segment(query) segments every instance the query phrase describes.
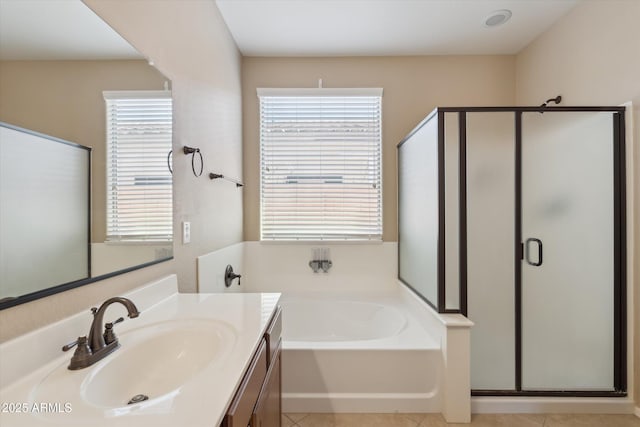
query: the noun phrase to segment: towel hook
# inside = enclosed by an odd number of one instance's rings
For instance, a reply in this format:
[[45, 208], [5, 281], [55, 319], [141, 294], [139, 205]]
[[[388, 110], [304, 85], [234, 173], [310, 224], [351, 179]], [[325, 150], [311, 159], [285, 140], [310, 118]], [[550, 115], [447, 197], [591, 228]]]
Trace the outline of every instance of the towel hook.
[[[192, 156], [191, 161], [193, 174], [197, 177], [201, 176], [203, 172], [203, 159], [202, 154], [199, 148], [184, 146], [183, 151], [185, 155], [191, 154]], [[200, 169], [199, 174], [197, 171], [196, 173], [195, 160], [195, 156], [196, 152], [199, 156], [200, 160]]]

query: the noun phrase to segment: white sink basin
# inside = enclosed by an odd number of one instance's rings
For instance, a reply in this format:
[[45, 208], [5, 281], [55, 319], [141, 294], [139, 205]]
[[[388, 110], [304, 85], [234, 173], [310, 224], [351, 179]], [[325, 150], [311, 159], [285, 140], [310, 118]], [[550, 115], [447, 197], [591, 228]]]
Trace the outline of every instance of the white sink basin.
[[[126, 407], [127, 409], [142, 405], [147, 406], [179, 392], [180, 388], [205, 368], [223, 361], [231, 351], [237, 339], [237, 332], [232, 326], [224, 322], [205, 320], [178, 320], [180, 321], [161, 322], [130, 330], [119, 335], [120, 348], [93, 366], [77, 371], [69, 371], [66, 364], [57, 368], [36, 387], [33, 396], [33, 401], [59, 401], [61, 398], [74, 402], [74, 412], [78, 405], [106, 410]], [[136, 395], [146, 395], [148, 400], [128, 406], [128, 402]], [[61, 390], [72, 390], [72, 394], [63, 398], [61, 394]]]
[[105, 363], [97, 366], [83, 382], [80, 393], [86, 401], [93, 404], [110, 408], [126, 405], [130, 399], [137, 395], [144, 395], [151, 399], [158, 398], [176, 390], [204, 368], [219, 359], [230, 349], [235, 337], [232, 330], [228, 325], [218, 322], [193, 321], [176, 326], [169, 322], [151, 328], [147, 327], [124, 334], [120, 337], [121, 348], [107, 358]]

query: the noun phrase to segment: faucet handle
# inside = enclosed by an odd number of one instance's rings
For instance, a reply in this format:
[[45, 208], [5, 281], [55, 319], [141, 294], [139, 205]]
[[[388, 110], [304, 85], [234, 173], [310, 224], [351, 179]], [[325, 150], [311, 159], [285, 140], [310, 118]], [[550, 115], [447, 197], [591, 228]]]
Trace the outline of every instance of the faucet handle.
[[104, 337], [105, 344], [109, 345], [110, 344], [117, 340], [117, 339], [113, 330], [113, 326], [118, 323], [124, 321], [124, 317], [119, 318], [113, 322], [109, 322], [105, 324], [105, 330], [103, 334], [103, 339]]
[[62, 347], [62, 351], [66, 352], [75, 346], [78, 345], [78, 349], [75, 351], [82, 350], [80, 349], [87, 345], [87, 336], [82, 336], [80, 337], [79, 337], [74, 341], [70, 343], [65, 345]]
[[316, 260], [312, 260], [307, 264], [310, 266], [313, 271], [313, 273], [317, 273], [319, 270], [321, 261]]
[[67, 351], [77, 345], [77, 347], [72, 357], [68, 368], [72, 370], [79, 369], [87, 365], [84, 364], [88, 359], [92, 357], [92, 352], [88, 345], [88, 341], [87, 336], [80, 336], [77, 340], [66, 345], [62, 347], [62, 351]]
[[230, 287], [232, 283], [233, 280], [238, 279], [238, 285], [240, 285], [241, 275], [239, 274], [235, 274], [231, 265], [227, 265], [226, 269], [225, 270], [224, 280], [225, 284], [226, 287]]
[[72, 342], [67, 344], [62, 347], [62, 351], [66, 352], [67, 351], [68, 351], [76, 345], [78, 344], [80, 337], [79, 338]]
[[98, 310], [98, 308], [97, 307], [93, 307], [90, 309], [92, 314], [95, 315]]
[[124, 319], [125, 318], [121, 317], [116, 320], [112, 322], [109, 322], [105, 324], [105, 328], [112, 328], [115, 324], [120, 323], [124, 321]]
[[324, 260], [320, 261], [320, 267], [323, 271], [325, 273], [329, 272], [328, 271], [332, 266], [332, 261], [330, 260]]

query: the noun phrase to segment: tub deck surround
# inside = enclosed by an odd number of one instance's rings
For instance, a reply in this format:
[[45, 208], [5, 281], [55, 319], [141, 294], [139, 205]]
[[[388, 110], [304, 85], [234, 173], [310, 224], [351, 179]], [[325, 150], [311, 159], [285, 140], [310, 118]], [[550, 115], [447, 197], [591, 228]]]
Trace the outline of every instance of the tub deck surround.
[[443, 361], [442, 372], [442, 414], [447, 422], [466, 423], [470, 422], [471, 418], [470, 351], [470, 336], [472, 332], [473, 322], [461, 314], [444, 314], [438, 313], [406, 286], [397, 281], [400, 298], [407, 306], [422, 314], [415, 317], [427, 331], [439, 342], [442, 354], [441, 355]]
[[[384, 242], [353, 244], [327, 243], [310, 243], [306, 242], [294, 243], [245, 241], [209, 253], [198, 257], [197, 262], [199, 292], [300, 292], [341, 292], [360, 291], [366, 292], [377, 291], [394, 291], [396, 286], [397, 266], [397, 242]], [[333, 265], [327, 273], [314, 273], [308, 264], [311, 259], [314, 248], [329, 248]], [[223, 274], [227, 264], [233, 265], [234, 271], [242, 275], [242, 286], [237, 286], [236, 282], [229, 288], [224, 287]]]
[[[71, 354], [59, 351], [62, 345], [87, 332], [92, 318], [88, 311], [40, 329], [0, 345], [0, 373], [1, 377], [0, 402], [28, 405], [29, 413], [15, 413], [0, 412], [0, 426], [73, 425], [112, 426], [174, 426], [181, 425], [218, 427], [279, 301], [280, 294], [178, 294], [175, 275], [167, 278], [124, 295], [136, 303], [142, 314], [136, 319], [129, 319], [116, 326], [121, 348], [105, 359], [88, 368], [76, 371], [66, 370]], [[84, 401], [80, 396], [80, 390], [64, 386], [71, 384], [83, 384], [99, 374], [99, 370], [120, 352], [125, 352], [137, 329], [144, 330], [146, 325], [159, 324], [169, 327], [176, 322], [186, 324], [213, 322], [226, 325], [236, 335], [230, 348], [223, 349], [223, 355], [214, 362], [205, 366], [176, 390], [135, 405], [101, 405]], [[54, 398], [41, 403], [39, 394], [44, 384], [55, 391]], [[33, 412], [33, 404], [55, 404], [49, 411]], [[109, 321], [123, 315], [115, 306], [106, 313]], [[65, 412], [65, 403], [71, 403], [71, 412]], [[63, 379], [56, 390], [58, 376]]]
[[[246, 277], [244, 265], [244, 250], [245, 242], [240, 242], [200, 256], [196, 257], [198, 288], [198, 292], [204, 293], [235, 292], [239, 292], [246, 291]], [[242, 274], [242, 286], [239, 286], [235, 280], [231, 287], [225, 287], [225, 269], [227, 265], [231, 265], [237, 274]]]

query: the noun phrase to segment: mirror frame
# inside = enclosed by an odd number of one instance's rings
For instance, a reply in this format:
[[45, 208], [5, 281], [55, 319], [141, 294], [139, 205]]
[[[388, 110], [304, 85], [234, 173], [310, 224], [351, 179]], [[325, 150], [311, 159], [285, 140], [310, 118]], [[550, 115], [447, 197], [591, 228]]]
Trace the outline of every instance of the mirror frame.
[[150, 266], [167, 261], [171, 260], [175, 257], [172, 256], [137, 265], [124, 269], [116, 271], [103, 275], [91, 278], [83, 279], [55, 286], [20, 296], [0, 303], [0, 310], [1, 310], [49, 296], [106, 279], [119, 275]]

